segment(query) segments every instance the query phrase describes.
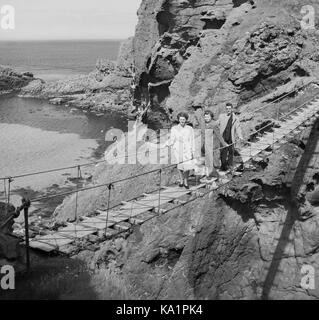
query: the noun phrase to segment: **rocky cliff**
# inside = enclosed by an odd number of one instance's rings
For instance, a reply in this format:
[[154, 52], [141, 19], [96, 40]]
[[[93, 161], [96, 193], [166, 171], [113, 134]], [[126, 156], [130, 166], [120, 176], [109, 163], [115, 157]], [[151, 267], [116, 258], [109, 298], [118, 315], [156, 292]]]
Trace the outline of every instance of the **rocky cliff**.
[[127, 114], [132, 108], [130, 93], [130, 86], [132, 78], [131, 70], [132, 58], [132, 38], [123, 42], [121, 46], [117, 62], [110, 61], [102, 58], [97, 61], [95, 69], [90, 74], [70, 78], [52, 82], [46, 82], [41, 80], [37, 80], [32, 82], [21, 91], [21, 96], [26, 97], [31, 97], [47, 99], [54, 104], [64, 104], [96, 112], [115, 111], [121, 113]]
[[[319, 288], [310, 289], [302, 288], [301, 283], [304, 276], [303, 266], [311, 266], [315, 272], [315, 281], [318, 281], [319, 258], [318, 253], [319, 244], [318, 231], [318, 175], [317, 170], [318, 122], [293, 138], [289, 138], [283, 146], [273, 154], [265, 154], [246, 168], [242, 176], [234, 178], [231, 183], [215, 192], [208, 193], [202, 198], [189, 198], [184, 206], [177, 205], [168, 213], [149, 221], [116, 239], [105, 242], [93, 250], [88, 249], [75, 256], [85, 261], [91, 270], [108, 269], [111, 277], [115, 275], [124, 283], [129, 297], [146, 299], [319, 299]], [[158, 181], [158, 175], [152, 174], [125, 183], [115, 184], [111, 200], [111, 205], [154, 189]], [[107, 203], [107, 188], [82, 194], [80, 202], [85, 204], [83, 213], [93, 212], [96, 205], [102, 207]], [[123, 170], [123, 177], [136, 168], [131, 165], [110, 167], [102, 165], [99, 170], [100, 183], [118, 178]], [[57, 212], [60, 218], [69, 217], [75, 202], [68, 200]], [[165, 169], [162, 176], [166, 183], [172, 183], [177, 179], [175, 171]], [[282, 104], [300, 105], [305, 98], [305, 94], [285, 100]], [[155, 167], [139, 166], [135, 173], [147, 172]], [[307, 92], [311, 96], [319, 92], [317, 87], [314, 92]]]
[[27, 72], [22, 74], [20, 74], [14, 71], [10, 68], [3, 66], [0, 65], [0, 94], [10, 92], [16, 90], [18, 90], [25, 86], [29, 83], [34, 80], [34, 78], [32, 74]]
[[[90, 269], [105, 268], [123, 280], [130, 297], [153, 299], [319, 299], [319, 289], [306, 289], [301, 286], [303, 265], [312, 266], [318, 280], [319, 268], [318, 176], [316, 162], [318, 134], [317, 123], [302, 135], [289, 141], [277, 152], [257, 161], [227, 187], [198, 199], [146, 223], [120, 238], [103, 244], [97, 249], [84, 251], [75, 257], [86, 261]], [[232, 102], [238, 107], [246, 139], [251, 131], [274, 115], [275, 108], [261, 108], [279, 97], [282, 112], [286, 112], [301, 104], [318, 92], [318, 85], [284, 97], [292, 89], [313, 80], [318, 83], [318, 32], [300, 29], [301, 1], [223, 0], [143, 0], [138, 13], [139, 19], [132, 50], [138, 83], [136, 99], [152, 99], [150, 117], [171, 122], [179, 111], [186, 109], [192, 116], [194, 104], [202, 104], [218, 115], [227, 100]], [[102, 164], [98, 168], [93, 180], [95, 185], [154, 169], [159, 166], [112, 165]], [[152, 175], [115, 186], [112, 205], [152, 189], [158, 184], [158, 177]], [[78, 215], [87, 215], [107, 203], [107, 187], [80, 194]], [[56, 211], [57, 220], [74, 220], [75, 195], [67, 199]], [[176, 176], [170, 171], [163, 174], [167, 182], [174, 182]], [[316, 1], [308, 1], [317, 9]]]
[[13, 226], [14, 222], [13, 218], [17, 217], [15, 208], [11, 205], [8, 205], [4, 203], [0, 202], [0, 267], [4, 265], [10, 264], [16, 266], [20, 263], [19, 259], [21, 259], [21, 251], [19, 245], [19, 239], [13, 236]]
[[[163, 118], [173, 119], [180, 110], [188, 110], [191, 114], [193, 104], [201, 104], [218, 114], [226, 101], [233, 102], [240, 110], [243, 105], [270, 92], [276, 87], [288, 83], [298, 76], [318, 75], [318, 67], [316, 49], [318, 45], [318, 38], [316, 32], [302, 30], [300, 24], [302, 17], [300, 13], [302, 7], [299, 1], [276, 1], [202, 0], [163, 0], [159, 1], [143, 0], [139, 12], [139, 20], [134, 41], [134, 60], [137, 67], [139, 79], [139, 95], [147, 95], [147, 84], [151, 82], [161, 84], [152, 88], [150, 93], [154, 104], [153, 111], [160, 112]], [[316, 1], [309, 1], [307, 4], [317, 7]]]
[[[136, 230], [117, 247], [117, 241], [106, 246], [114, 253], [110, 257], [103, 248], [91, 256], [90, 267], [113, 265], [125, 280], [132, 296], [141, 298], [174, 299], [319, 299], [318, 286], [313, 290], [307, 290], [301, 287], [302, 265], [312, 265], [317, 280], [319, 270], [318, 243], [318, 175], [311, 163], [316, 162], [317, 124], [302, 136], [290, 141], [275, 154], [234, 180], [231, 185], [217, 193], [198, 200], [144, 225]], [[256, 127], [256, 119], [265, 122], [274, 110], [253, 112], [288, 92], [304, 79], [318, 79], [318, 32], [300, 29], [301, 5], [299, 1], [179, 0], [143, 0], [138, 13], [139, 20], [134, 41], [134, 60], [137, 70], [138, 83], [137, 96], [146, 99], [149, 92], [153, 104], [149, 115], [164, 120], [173, 120], [179, 111], [186, 110], [193, 114], [193, 105], [201, 104], [218, 115], [227, 101], [233, 102], [237, 107], [245, 128], [245, 136]], [[305, 99], [301, 93], [301, 97], [290, 96], [280, 103], [288, 110]], [[319, 10], [316, 1], [309, 1], [309, 5]], [[148, 93], [149, 82], [155, 84]]]

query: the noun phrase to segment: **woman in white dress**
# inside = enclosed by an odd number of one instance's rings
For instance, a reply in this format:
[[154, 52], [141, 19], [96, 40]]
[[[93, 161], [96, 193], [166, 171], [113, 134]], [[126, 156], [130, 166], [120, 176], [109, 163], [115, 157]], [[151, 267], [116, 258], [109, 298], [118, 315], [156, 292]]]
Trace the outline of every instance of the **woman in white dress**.
[[177, 167], [179, 172], [180, 182], [179, 186], [189, 189], [188, 180], [190, 170], [194, 169], [194, 160], [193, 162], [195, 152], [194, 131], [192, 127], [186, 124], [189, 117], [187, 113], [182, 112], [177, 115], [177, 117], [179, 124], [171, 128], [171, 133], [168, 145], [172, 147], [172, 161], [177, 164]]

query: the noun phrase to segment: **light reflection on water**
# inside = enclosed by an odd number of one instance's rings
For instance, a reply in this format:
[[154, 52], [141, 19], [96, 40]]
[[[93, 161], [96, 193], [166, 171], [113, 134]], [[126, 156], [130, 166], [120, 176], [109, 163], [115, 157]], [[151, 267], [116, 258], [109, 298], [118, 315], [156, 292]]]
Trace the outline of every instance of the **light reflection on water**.
[[[108, 145], [105, 141], [105, 132], [112, 127], [116, 127], [124, 131], [127, 123], [126, 119], [114, 114], [101, 117], [91, 114], [86, 114], [80, 111], [71, 112], [69, 108], [51, 105], [42, 100], [18, 98], [12, 95], [0, 98], [0, 177], [17, 175], [45, 170], [82, 164], [99, 159], [103, 154]], [[60, 172], [17, 179], [13, 181], [11, 188], [18, 190], [17, 194], [24, 195], [28, 189], [30, 195], [39, 192], [43, 193], [53, 188], [66, 188], [74, 185], [70, 178], [77, 177], [77, 168]], [[89, 174], [95, 167], [83, 169], [82, 174]], [[15, 202], [21, 198], [12, 196], [14, 205], [20, 204]], [[0, 198], [2, 200], [3, 184], [1, 181], [0, 190]], [[23, 194], [20, 193], [23, 188]]]

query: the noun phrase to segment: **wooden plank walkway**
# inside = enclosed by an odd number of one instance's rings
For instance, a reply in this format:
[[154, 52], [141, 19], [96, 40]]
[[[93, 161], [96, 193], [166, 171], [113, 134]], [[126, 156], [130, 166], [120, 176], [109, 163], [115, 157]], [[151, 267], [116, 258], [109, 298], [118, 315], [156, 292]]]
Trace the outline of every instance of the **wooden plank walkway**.
[[[122, 232], [130, 229], [133, 224], [140, 224], [156, 216], [156, 212], [162, 212], [162, 206], [172, 203], [185, 203], [181, 198], [191, 194], [197, 197], [201, 196], [201, 189], [209, 186], [206, 184], [200, 184], [189, 188], [189, 190], [175, 186], [164, 187], [159, 191], [144, 194], [138, 199], [126, 202], [124, 200], [117, 210], [112, 209], [108, 213], [104, 210], [97, 210], [95, 217], [84, 218], [81, 222], [69, 224], [50, 235], [38, 236], [30, 241], [30, 247], [47, 252], [55, 251], [65, 253], [69, 251], [69, 247], [75, 246], [75, 242], [80, 239], [86, 238], [87, 236], [103, 232], [110, 236], [115, 236]], [[316, 99], [301, 110], [290, 115], [286, 121], [277, 122], [276, 128], [273, 128], [273, 132], [266, 132], [257, 139], [259, 140], [247, 147], [243, 148], [240, 152], [243, 162], [246, 163], [269, 148], [273, 150], [278, 149], [278, 144], [287, 142], [284, 139], [293, 132], [298, 133], [305, 129], [304, 123], [309, 124], [316, 119], [316, 115], [319, 111], [319, 99]], [[217, 189], [230, 180], [222, 179], [217, 184], [215, 181], [213, 189]]]

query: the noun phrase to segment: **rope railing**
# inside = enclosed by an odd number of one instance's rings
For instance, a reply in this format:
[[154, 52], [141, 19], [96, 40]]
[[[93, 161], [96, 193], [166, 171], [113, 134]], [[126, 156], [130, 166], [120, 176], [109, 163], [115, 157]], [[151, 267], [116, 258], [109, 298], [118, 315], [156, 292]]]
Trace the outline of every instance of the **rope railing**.
[[[34, 172], [18, 175], [12, 176], [0, 177], [0, 181], [4, 181], [10, 179], [16, 179], [23, 178], [31, 176], [46, 174], [51, 173], [68, 170], [75, 169], [79, 167], [86, 167], [96, 165], [101, 163], [105, 163], [107, 160], [103, 159], [105, 160], [99, 160], [83, 164], [64, 167], [46, 170]], [[292, 89], [291, 91], [267, 104], [253, 111], [255, 113], [267, 107], [284, 98], [292, 93], [300, 90], [313, 83], [313, 81], [309, 82], [296, 89]], [[131, 156], [142, 154], [142, 151], [141, 153], [137, 153], [125, 155], [121, 157], [117, 157], [117, 159], [123, 159], [128, 158]], [[162, 137], [166, 135], [166, 133], [157, 137], [156, 138], [156, 139], [160, 139]]]
[[[162, 173], [165, 168], [161, 168], [157, 170], [152, 170], [152, 172], [158, 171], [160, 174], [160, 181], [158, 190], [159, 194], [159, 201], [157, 211], [155, 207], [155, 212], [159, 214], [164, 213], [166, 214], [172, 211], [182, 207], [189, 203], [193, 202], [199, 198], [198, 196], [191, 198], [186, 201], [182, 201], [179, 205], [171, 208], [162, 210], [160, 200], [161, 202], [162, 177]], [[26, 260], [27, 270], [31, 269], [30, 268], [29, 239], [28, 212], [28, 207], [25, 210], [25, 221], [26, 253]], [[55, 237], [54, 239], [56, 246], [52, 245], [57, 251], [59, 247], [57, 241], [60, 240], [65, 240], [65, 237], [74, 239], [76, 245], [77, 226], [74, 224], [74, 230], [64, 230], [63, 235], [58, 238]], [[111, 209], [110, 204], [111, 190], [115, 187], [111, 184], [108, 184], [109, 191], [107, 209], [107, 214], [105, 226], [104, 235], [105, 236], [107, 235], [109, 218], [109, 212], [112, 208]], [[218, 185], [218, 187], [213, 190], [209, 190], [201, 194], [200, 197], [205, 197], [206, 195], [214, 193], [218, 189], [222, 188], [232, 181], [232, 178], [223, 183]], [[133, 227], [133, 223], [131, 223], [128, 229], [116, 232], [118, 236], [126, 232], [130, 231]], [[281, 118], [285, 118], [303, 106], [303, 104]], [[306, 118], [297, 125], [296, 129], [301, 126], [310, 119]], [[86, 227], [84, 231], [96, 231], [97, 229], [93, 227]], [[36, 240], [36, 241], [45, 245], [49, 245], [40, 238]], [[145, 219], [144, 223], [153, 219], [158, 215], [154, 215], [149, 218]], [[176, 164], [166, 167], [166, 168], [176, 166]], [[142, 174], [137, 176], [148, 174], [148, 172]], [[127, 179], [122, 179], [118, 181], [124, 181]], [[259, 131], [264, 128], [259, 129], [255, 131]], [[180, 163], [182, 163], [190, 160], [186, 160]], [[117, 205], [113, 208], [120, 206], [121, 205]], [[30, 207], [30, 201], [28, 201], [29, 205]], [[154, 208], [149, 207], [150, 210]], [[284, 136], [281, 138], [285, 138], [285, 134]], [[262, 153], [262, 150], [258, 151]], [[139, 195], [136, 199], [140, 197]], [[156, 190], [152, 192], [156, 192]], [[297, 133], [294, 134], [297, 135]], [[79, 190], [76, 191], [79, 192]]]
[[[104, 235], [106, 236], [108, 231], [109, 213], [113, 209], [122, 205], [118, 204], [112, 207], [110, 204], [112, 191], [115, 185], [116, 184], [154, 173], [159, 173], [159, 188], [152, 192], [158, 192], [158, 207], [154, 208], [154, 207], [145, 205], [145, 208], [154, 209], [157, 214], [167, 213], [198, 199], [197, 197], [187, 201], [181, 201], [181, 204], [170, 209], [164, 210], [161, 209], [161, 196], [163, 171], [170, 168], [175, 168], [178, 164], [182, 164], [192, 160], [200, 159], [203, 157], [201, 156], [195, 158], [193, 157], [167, 166], [163, 166], [159, 168], [111, 182], [84, 188], [80, 188], [78, 183], [81, 176], [81, 168], [83, 165], [68, 167], [68, 169], [72, 169], [77, 168], [77, 181], [76, 190], [72, 190], [68, 192], [64, 192], [32, 199], [28, 201], [28, 206], [25, 210], [25, 216], [28, 216], [28, 208], [31, 202], [37, 202], [67, 195], [76, 194], [75, 205], [75, 220], [78, 224], [78, 194], [81, 192], [104, 187], [108, 187], [107, 213], [106, 217]], [[237, 139], [231, 144], [224, 147], [215, 148], [213, 151], [221, 150], [233, 146], [240, 141], [242, 141], [250, 143], [250, 157], [247, 161], [252, 160], [251, 154], [252, 150], [251, 142], [249, 140], [257, 134], [265, 131], [270, 128], [273, 128], [275, 122], [271, 120], [271, 122], [254, 131], [250, 132], [248, 139]], [[315, 115], [315, 110], [312, 115], [302, 121], [298, 122], [295, 127], [286, 133], [281, 134], [279, 140], [275, 140], [275, 129], [273, 132], [273, 138], [272, 151], [274, 151], [274, 144], [279, 142], [294, 131], [308, 121]], [[310, 102], [314, 100], [316, 96], [313, 97], [284, 115], [279, 116], [279, 105], [277, 111], [277, 121], [289, 118], [294, 113]], [[27, 258], [27, 266], [30, 267], [29, 242], [29, 227], [27, 217], [25, 217], [25, 229]], [[65, 236], [76, 240], [77, 236], [77, 225], [74, 225], [74, 230], [64, 230], [58, 233], [61, 234], [61, 240], [65, 240], [64, 234], [70, 234]], [[9, 205], [10, 197], [10, 186], [13, 177], [6, 177], [4, 181], [8, 181], [8, 194], [5, 186], [6, 201]], [[222, 187], [228, 184], [233, 179], [228, 179], [217, 186], [214, 190], [210, 190], [201, 195], [202, 196], [209, 194]], [[83, 229], [96, 232], [96, 228], [88, 226]], [[171, 147], [168, 145], [163, 146], [165, 147], [156, 148], [156, 152]], [[56, 170], [48, 170], [47, 172], [61, 171], [64, 169], [61, 168]], [[155, 218], [157, 215], [145, 220], [145, 222]], [[140, 198], [142, 196], [140, 195], [127, 201]], [[95, 164], [105, 162], [106, 160], [94, 162]], [[45, 243], [42, 239], [37, 239], [36, 241]], [[264, 149], [259, 149], [257, 154], [261, 153]], [[57, 239], [55, 237], [56, 248], [58, 248]], [[136, 152], [130, 156], [137, 156], [138, 152]], [[234, 171], [230, 173], [234, 176]], [[132, 228], [132, 223], [130, 223], [130, 228]], [[24, 176], [28, 176], [33, 174], [23, 175]], [[144, 151], [139, 153], [141, 154], [146, 152]], [[266, 144], [270, 146], [270, 142]], [[131, 211], [133, 207], [133, 202], [132, 204]], [[125, 158], [129, 156], [126, 154]]]
[[[194, 198], [187, 200], [186, 203], [181, 203], [180, 205], [172, 207], [172, 208], [165, 210], [165, 214], [166, 214], [181, 207], [185, 206], [185, 204], [188, 204], [197, 200], [198, 200], [198, 197], [194, 197]], [[218, 189], [222, 188], [223, 187], [230, 183], [231, 180], [228, 181], [223, 183], [219, 185], [217, 189], [213, 190], [211, 190], [211, 189], [201, 195], [201, 197], [205, 197], [206, 195], [210, 194]], [[297, 128], [303, 125], [309, 119], [306, 119], [300, 123], [296, 128]], [[151, 220], [155, 218], [157, 216], [154, 216], [144, 221], [146, 222]], [[294, 136], [298, 135], [298, 133], [296, 133], [292, 136]], [[122, 233], [126, 232], [128, 231], [122, 231]], [[156, 190], [152, 192], [157, 192], [157, 190]], [[160, 208], [159, 208], [158, 212], [160, 212]], [[160, 187], [159, 191], [161, 189]], [[159, 205], [160, 206], [160, 202]]]
[[[180, 204], [169, 209], [165, 210], [165, 214], [166, 214], [175, 210], [179, 208], [183, 207], [187, 204], [191, 203], [199, 199], [197, 198], [199, 197], [195, 197], [188, 200], [184, 203], [180, 203]], [[201, 197], [205, 197], [205, 196], [210, 194], [223, 187], [230, 183], [231, 180], [228, 181], [223, 183], [219, 185], [217, 189], [213, 190], [209, 189], [209, 190], [201, 194]], [[156, 218], [157, 216], [155, 215], [145, 220], [144, 222], [147, 222], [152, 220]], [[128, 230], [124, 230], [120, 232], [118, 232], [118, 236], [119, 235], [123, 233], [128, 232]], [[152, 193], [159, 191], [160, 193], [161, 188], [152, 191]], [[112, 208], [108, 208], [108, 210], [112, 210], [114, 208], [120, 206], [118, 205]], [[308, 120], [304, 120], [304, 121], [299, 124], [301, 125]], [[159, 207], [157, 212], [160, 213], [160, 209]], [[139, 198], [137, 197], [136, 197], [132, 199], [133, 200]], [[149, 207], [145, 205], [145, 208]], [[297, 135], [296, 133], [294, 136]], [[128, 228], [131, 229], [132, 227]], [[127, 200], [130, 201], [132, 201], [131, 200]], [[90, 230], [90, 228], [87, 229]]]
[[[11, 179], [16, 179], [23, 178], [31, 176], [40, 175], [50, 173], [74, 169], [91, 166], [106, 162], [107, 160], [103, 159], [105, 160], [99, 160], [83, 164], [65, 167], [58, 168], [35, 172], [29, 173], [13, 176], [0, 177], [0, 181]], [[117, 157], [117, 159], [123, 159], [128, 158], [131, 156], [142, 154], [142, 152], [140, 153], [128, 154], [121, 157]], [[166, 135], [166, 133], [157, 137], [156, 138], [156, 139], [160, 139], [162, 137]], [[113, 148], [113, 144], [109, 146]]]
[[[146, 172], [116, 180], [110, 182], [89, 187], [82, 188], [70, 191], [42, 197], [31, 199], [32, 202], [37, 202], [57, 197], [70, 195], [79, 192], [86, 191], [99, 188], [106, 187], [110, 184], [114, 185], [123, 182], [138, 178], [146, 175], [158, 172], [166, 169], [173, 168], [180, 164], [183, 164], [192, 160], [198, 160], [202, 158], [200, 155], [199, 157], [187, 159], [173, 164], [156, 169], [152, 170]], [[261, 132], [268, 128], [272, 128], [274, 124], [273, 122], [265, 125], [257, 130], [251, 131], [249, 138], [245, 139], [238, 139], [234, 142], [224, 147], [219, 147], [213, 150], [214, 152], [219, 150], [219, 151], [234, 145], [241, 141], [248, 142], [251, 144], [249, 141], [250, 138], [256, 134]], [[300, 109], [314, 99], [314, 97], [311, 98], [299, 106], [295, 108], [283, 116], [279, 117], [279, 119], [285, 119], [289, 117], [298, 110]], [[163, 150], [171, 146], [166, 146], [155, 150], [158, 151]]]
[[[52, 199], [58, 197], [67, 196], [73, 194], [98, 188], [106, 187], [111, 183], [112, 185], [123, 182], [153, 173], [158, 172], [160, 170], [167, 169], [175, 167], [180, 164], [182, 164], [191, 160], [198, 160], [202, 158], [201, 156], [189, 159], [164, 167], [160, 169], [156, 169], [139, 174], [113, 181], [109, 183], [102, 184], [95, 186], [82, 188], [78, 188], [78, 184], [76, 190], [72, 190], [67, 192], [57, 193], [53, 195], [40, 197], [31, 199], [32, 202], [37, 202]], [[271, 128], [275, 123], [271, 122], [256, 130], [251, 132], [249, 138], [245, 139], [238, 139], [234, 142], [224, 147], [220, 147], [213, 150], [214, 152], [219, 151], [234, 145], [241, 141], [248, 142], [251, 137], [267, 129]], [[283, 119], [287, 118], [307, 104], [316, 97], [313, 97], [308, 100], [299, 106], [295, 108], [286, 114], [278, 118]], [[9, 191], [10, 189], [10, 184], [14, 178], [10, 177], [6, 178], [9, 182]], [[170, 147], [169, 146], [165, 146], [156, 150], [157, 152], [165, 149]], [[69, 168], [77, 168], [79, 172], [81, 167], [79, 164], [78, 166], [68, 167]], [[129, 155], [134, 156], [145, 152], [139, 152]], [[10, 200], [8, 195], [6, 202]], [[128, 157], [128, 155], [125, 155], [125, 158]], [[99, 162], [104, 162], [104, 160]]]
[[[255, 113], [270, 106], [276, 102], [277, 102], [292, 94], [293, 93], [303, 89], [308, 86], [312, 84], [314, 82], [313, 80], [309, 82], [305, 84], [304, 84], [300, 87], [299, 88], [295, 88], [283, 95], [262, 106], [258, 108], [253, 110], [254, 114]], [[247, 106], [246, 108], [240, 112], [248, 110], [247, 109]]]
[[[49, 196], [40, 197], [32, 200], [34, 202], [51, 199], [57, 197], [70, 195], [75, 193], [78, 194], [79, 192], [86, 191], [93, 189], [107, 186], [109, 183], [91, 187], [82, 188], [78, 188], [78, 184], [75, 192], [74, 190], [67, 192], [59, 193]], [[114, 184], [126, 181], [159, 171], [160, 170], [174, 167], [179, 164], [193, 160], [199, 159], [202, 157], [199, 157], [194, 159], [194, 158], [190, 159], [165, 167], [161, 169], [152, 170], [141, 174], [128, 177], [111, 182], [114, 186]], [[246, 140], [242, 139], [239, 139], [231, 144], [225, 147], [220, 147], [213, 150], [214, 151], [221, 150], [230, 146], [235, 145], [238, 141], [242, 141], [249, 142], [249, 140], [252, 136], [261, 132], [268, 128], [272, 127], [274, 123], [272, 122], [268, 124], [255, 131], [250, 133], [250, 137]], [[302, 107], [314, 99], [313, 97], [301, 105], [292, 110], [288, 113], [279, 118], [284, 119], [288, 117]], [[8, 180], [8, 189], [10, 190], [10, 185], [13, 180], [13, 177], [7, 177], [6, 180]], [[64, 169], [60, 168], [55, 170], [49, 170], [37, 173], [38, 174], [49, 172], [54, 172], [57, 170], [61, 171]], [[79, 165], [77, 166], [67, 167], [67, 169], [77, 168], [79, 173], [80, 168], [85, 165]], [[125, 155], [125, 158], [131, 156], [136, 156], [139, 154], [143, 154], [137, 152], [130, 155]], [[5, 200], [9, 205], [10, 197], [10, 191]], [[101, 161], [98, 161], [87, 164], [87, 165], [105, 162], [105, 160]], [[159, 151], [169, 148], [169, 145], [164, 147], [156, 150]], [[23, 175], [24, 176], [33, 175], [31, 174]], [[279, 115], [279, 112], [276, 113]], [[6, 188], [5, 193], [6, 195]], [[77, 206], [76, 211], [77, 213]]]

